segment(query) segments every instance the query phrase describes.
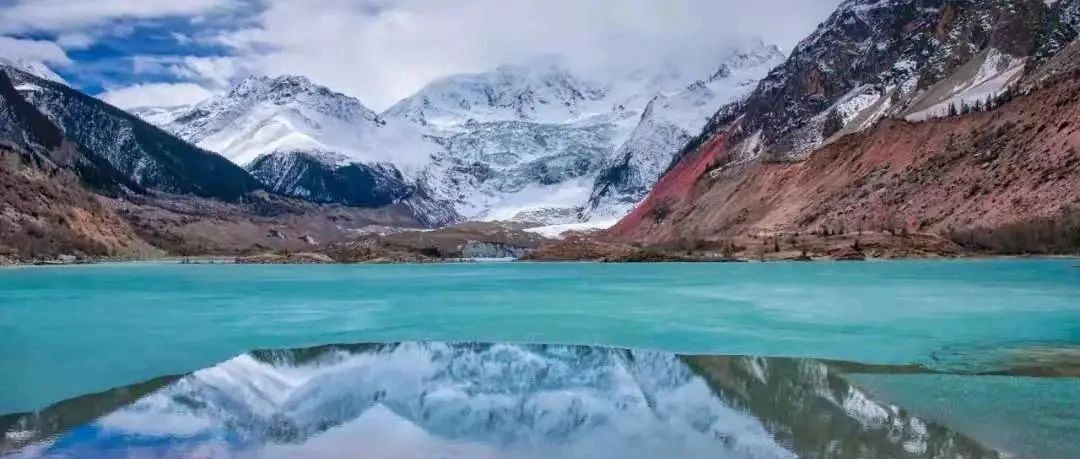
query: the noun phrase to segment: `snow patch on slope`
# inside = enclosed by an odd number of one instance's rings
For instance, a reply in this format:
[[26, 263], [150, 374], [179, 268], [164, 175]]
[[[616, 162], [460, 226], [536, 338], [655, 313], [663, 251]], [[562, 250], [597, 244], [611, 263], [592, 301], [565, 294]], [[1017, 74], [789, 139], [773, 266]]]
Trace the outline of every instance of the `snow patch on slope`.
[[[973, 72], [962, 67], [953, 78], [947, 78], [930, 90], [927, 98], [919, 102], [919, 106], [931, 105], [909, 114], [904, 118], [911, 122], [920, 121], [947, 116], [952, 106], [957, 110], [966, 105], [970, 106], [993, 99], [1018, 82], [1022, 76], [1027, 59], [1013, 57], [996, 49], [989, 49], [964, 67], [977, 66]], [[961, 76], [960, 81], [956, 80], [955, 76]], [[970, 77], [964, 78], [970, 72]]]
[[551, 225], [529, 228], [525, 229], [524, 231], [540, 235], [552, 239], [562, 239], [567, 232], [588, 232], [601, 230], [609, 228], [615, 225], [619, 219], [613, 219], [603, 220], [595, 219], [584, 222]]

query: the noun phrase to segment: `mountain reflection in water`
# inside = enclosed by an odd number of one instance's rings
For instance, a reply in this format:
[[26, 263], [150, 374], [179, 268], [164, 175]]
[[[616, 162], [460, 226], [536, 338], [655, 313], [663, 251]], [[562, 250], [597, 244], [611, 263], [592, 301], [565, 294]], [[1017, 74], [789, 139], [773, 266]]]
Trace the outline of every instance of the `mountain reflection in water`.
[[597, 458], [711, 457], [738, 458], [998, 458], [999, 454], [962, 435], [875, 400], [839, 376], [844, 371], [903, 373], [922, 371], [913, 367], [877, 367], [799, 359], [673, 355], [668, 353], [577, 346], [405, 343], [389, 345], [340, 345], [281, 351], [255, 351], [189, 375], [161, 378], [141, 384], [69, 400], [35, 413], [0, 417], [0, 454], [18, 458], [55, 457], [222, 457], [541, 458], [564, 457]]

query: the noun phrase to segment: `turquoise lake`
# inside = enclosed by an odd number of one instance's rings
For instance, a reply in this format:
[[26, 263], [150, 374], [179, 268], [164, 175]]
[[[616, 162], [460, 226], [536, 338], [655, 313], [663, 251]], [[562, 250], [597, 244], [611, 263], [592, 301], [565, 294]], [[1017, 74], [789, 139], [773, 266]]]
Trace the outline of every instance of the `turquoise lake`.
[[[586, 264], [479, 263], [424, 265], [284, 266], [136, 264], [12, 268], [0, 270], [0, 415], [41, 409], [63, 400], [211, 367], [257, 349], [293, 349], [330, 344], [424, 342], [534, 343], [603, 346], [670, 353], [812, 358], [898, 366], [910, 364], [970, 381], [971, 374], [1075, 363], [1080, 339], [1080, 259], [1023, 259], [1017, 260], [911, 261], [848, 263], [642, 264]], [[909, 395], [925, 391], [899, 377], [855, 378], [866, 390], [983, 439], [1008, 426], [977, 422], [977, 408], [953, 411]], [[1006, 378], [1046, 397], [1047, 406], [1077, 407], [1080, 378]], [[1058, 435], [1080, 429], [1078, 414], [1065, 412], [1027, 423], [1039, 427], [1031, 435]], [[1004, 447], [1022, 451], [1034, 441], [1008, 440]], [[1078, 445], [1058, 442], [1046, 453], [1055, 455]], [[1048, 382], [1053, 390], [1038, 389]]]

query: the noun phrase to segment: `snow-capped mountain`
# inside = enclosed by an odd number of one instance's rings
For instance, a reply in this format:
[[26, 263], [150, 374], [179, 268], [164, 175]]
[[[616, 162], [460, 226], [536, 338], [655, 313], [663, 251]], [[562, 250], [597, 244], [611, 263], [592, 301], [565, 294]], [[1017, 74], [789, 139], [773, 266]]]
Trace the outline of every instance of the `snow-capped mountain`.
[[[574, 69], [555, 58], [540, 58], [524, 64], [501, 66], [489, 72], [448, 76], [435, 81], [378, 115], [359, 101], [296, 76], [246, 78], [228, 93], [176, 113], [174, 109], [140, 109], [135, 112], [198, 146], [219, 153], [247, 169], [272, 191], [311, 200], [364, 206], [397, 203], [434, 213], [426, 219], [434, 225], [460, 219], [532, 221], [547, 224], [569, 223], [597, 217], [616, 218], [640, 198], [686, 140], [697, 132], [716, 108], [744, 95], [782, 56], [776, 48], [757, 42], [742, 50], [719, 52], [716, 65], [706, 72], [684, 63], [603, 75]], [[597, 180], [620, 168], [631, 171], [621, 181]]]
[[367, 207], [378, 207], [399, 203], [421, 213], [418, 218], [431, 224], [444, 224], [458, 219], [451, 208], [431, 199], [415, 178], [439, 146], [428, 140], [410, 123], [384, 120], [356, 99], [336, 92], [298, 76], [284, 76], [279, 78], [250, 77], [243, 80], [229, 92], [186, 109], [140, 109], [135, 112], [148, 120], [155, 121], [185, 140], [217, 153], [244, 167], [272, 191], [312, 201]]
[[[1028, 205], [1017, 205], [1009, 210], [947, 193], [933, 193], [935, 183], [920, 178], [894, 179], [901, 183], [919, 183], [927, 188], [904, 191], [910, 196], [892, 194], [876, 209], [867, 204], [882, 190], [888, 190], [875, 171], [859, 161], [859, 169], [844, 161], [815, 158], [816, 152], [854, 149], [844, 159], [886, 148], [891, 144], [848, 135], [869, 131], [885, 138], [890, 125], [916, 129], [918, 124], [880, 123], [888, 119], [920, 123], [1006, 103], [1020, 93], [1035, 91], [1038, 82], [1026, 81], [1055, 59], [1078, 36], [1080, 0], [1026, 0], [1004, 1], [962, 0], [846, 0], [743, 100], [721, 107], [702, 132], [684, 147], [675, 163], [640, 205], [612, 229], [612, 234], [655, 242], [687, 238], [719, 238], [740, 231], [776, 231], [777, 227], [796, 232], [828, 222], [848, 227], [894, 215], [904, 202], [920, 202], [920, 209], [906, 209], [905, 219], [923, 228], [973, 225], [974, 220], [955, 210], [966, 206], [970, 215], [987, 216], [989, 209], [1010, 219], [1027, 214]], [[781, 162], [829, 170], [828, 186], [812, 187], [816, 200], [793, 206], [780, 195], [800, 189], [781, 175], [770, 175], [768, 165]], [[923, 135], [901, 148], [880, 153], [876, 158], [904, 163], [904, 170], [919, 170], [900, 154], [939, 153], [935, 136]], [[860, 195], [858, 203], [837, 209], [823, 210], [843, 198]], [[826, 176], [820, 170], [802, 175], [804, 186]], [[1021, 172], [995, 173], [992, 183], [1012, 183], [998, 176], [1019, 177]], [[997, 137], [1012, 138], [996, 127], [987, 127]], [[861, 140], [870, 146], [858, 151], [850, 144]], [[668, 215], [677, 215], [678, 226], [663, 217]], [[964, 180], [973, 180], [974, 172], [963, 172]], [[1009, 151], [1026, 154], [1032, 152], [1019, 147]], [[942, 165], [936, 165], [934, 174], [944, 174]], [[1000, 224], [1005, 218], [979, 224]], [[974, 129], [966, 137], [980, 138]], [[811, 195], [806, 189], [798, 197]]]
[[588, 204], [583, 211], [584, 219], [617, 218], [629, 212], [647, 193], [682, 147], [701, 131], [708, 119], [719, 107], [746, 96], [771, 69], [783, 62], [785, 56], [776, 47], [761, 46], [736, 53], [706, 80], [698, 80], [679, 92], [658, 95], [648, 103], [638, 123], [626, 141], [605, 162], [604, 167], [595, 182]]
[[206, 101], [179, 115], [168, 127], [179, 136], [202, 147], [219, 153], [238, 164], [247, 165], [262, 155], [279, 152], [312, 151], [335, 153], [343, 159], [372, 163], [392, 163], [400, 167], [425, 162], [432, 150], [418, 152], [401, 148], [416, 148], [417, 133], [408, 125], [387, 123], [357, 100], [315, 84], [301, 76], [284, 76], [278, 78], [250, 77], [242, 81], [227, 94]]
[[[715, 109], [750, 92], [755, 82], [784, 57], [775, 47], [756, 42], [745, 49], [720, 53], [716, 67], [700, 74], [677, 62], [663, 68], [639, 69], [604, 77], [575, 72], [555, 59], [540, 60], [529, 65], [505, 66], [488, 73], [452, 76], [439, 80], [390, 108], [383, 117], [409, 120], [426, 129], [427, 134], [444, 146], [425, 175], [425, 182], [444, 199], [455, 203], [460, 214], [471, 218], [532, 221], [553, 224], [619, 217], [641, 197], [685, 141], [698, 132]], [[626, 162], [633, 172], [615, 186], [606, 177]], [[619, 206], [611, 205], [608, 200], [627, 202]]]
[[155, 106], [135, 107], [127, 109], [128, 112], [148, 122], [157, 126], [166, 126], [177, 118], [191, 109], [194, 105], [181, 105], [175, 106], [159, 107]]
[[[0, 146], [14, 149], [29, 157], [34, 164], [51, 163], [59, 167], [69, 169], [82, 179], [84, 183], [100, 191], [114, 191], [122, 187], [139, 187], [97, 155], [87, 154], [76, 145], [66, 139], [63, 132], [39, 110], [24, 99], [8, 75], [11, 71], [4, 71], [5, 67], [0, 66]], [[25, 82], [19, 86], [24, 89], [30, 88]]]
[[504, 65], [488, 73], [453, 75], [434, 81], [415, 94], [395, 104], [384, 113], [387, 118], [407, 119], [421, 125], [439, 128], [462, 129], [467, 122], [530, 121], [540, 123], [561, 123], [609, 109], [603, 106], [607, 95], [603, 84], [574, 75], [556, 59], [537, 59], [527, 65]]
[[1028, 62], [1045, 58], [1077, 35], [1077, 2], [1070, 0], [1048, 2], [1041, 0], [1005, 1], [959, 0], [845, 0], [825, 22], [793, 50], [789, 59], [769, 74], [742, 105], [725, 107], [713, 121], [710, 132], [739, 118], [744, 141], [735, 154], [743, 160], [763, 153], [778, 159], [799, 159], [835, 138], [873, 126], [878, 121], [889, 116], [917, 122], [949, 115], [949, 106], [984, 104], [1017, 84]]

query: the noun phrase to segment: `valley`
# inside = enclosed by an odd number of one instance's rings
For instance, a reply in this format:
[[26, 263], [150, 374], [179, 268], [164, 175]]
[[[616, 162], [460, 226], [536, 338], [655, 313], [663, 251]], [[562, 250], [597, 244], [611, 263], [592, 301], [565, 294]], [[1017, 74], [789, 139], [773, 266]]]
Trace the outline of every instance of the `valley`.
[[[35, 63], [8, 60], [1, 66], [7, 190], [0, 257], [10, 262], [228, 255], [259, 262], [424, 261], [465, 258], [470, 252], [542, 260], [674, 261], [847, 259], [1076, 253], [1080, 248], [1080, 67], [1078, 2], [978, 2], [974, 1], [876, 2], [849, 0], [788, 54], [757, 39], [718, 53], [714, 64], [678, 62], [597, 76], [552, 57], [440, 78], [379, 113], [356, 99], [300, 76], [248, 76], [220, 95], [190, 106], [134, 108], [130, 114], [76, 91]], [[31, 186], [41, 199], [26, 200]], [[71, 194], [46, 191], [79, 187]]]

